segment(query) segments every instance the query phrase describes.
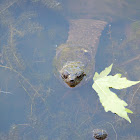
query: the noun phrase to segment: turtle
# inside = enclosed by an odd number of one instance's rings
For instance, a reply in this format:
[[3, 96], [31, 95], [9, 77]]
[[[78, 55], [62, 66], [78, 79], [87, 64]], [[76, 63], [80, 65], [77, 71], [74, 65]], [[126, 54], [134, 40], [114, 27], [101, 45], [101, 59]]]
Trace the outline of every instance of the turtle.
[[123, 2], [113, 1], [112, 0], [108, 2], [107, 1], [93, 0], [70, 0], [65, 3], [65, 16], [69, 23], [69, 27], [68, 36], [67, 40], [62, 44], [57, 47], [56, 52], [55, 60], [56, 74], [59, 79], [64, 82], [66, 86], [72, 88], [77, 87], [83, 85], [89, 81], [93, 76], [95, 69], [95, 58], [98, 46], [98, 45], [102, 32], [107, 25], [111, 25], [111, 23], [116, 21], [117, 20], [125, 17], [124, 13]]
[[64, 81], [65, 85], [67, 85], [67, 87], [73, 88], [82, 85], [90, 80], [93, 76], [93, 74], [95, 70], [95, 57], [97, 50], [100, 37], [102, 32], [107, 24], [107, 22], [106, 21], [91, 19], [86, 19], [82, 18], [80, 19], [70, 19], [69, 22], [69, 28], [68, 37], [65, 43], [58, 46], [56, 50], [55, 63], [57, 74], [59, 78], [60, 79]]

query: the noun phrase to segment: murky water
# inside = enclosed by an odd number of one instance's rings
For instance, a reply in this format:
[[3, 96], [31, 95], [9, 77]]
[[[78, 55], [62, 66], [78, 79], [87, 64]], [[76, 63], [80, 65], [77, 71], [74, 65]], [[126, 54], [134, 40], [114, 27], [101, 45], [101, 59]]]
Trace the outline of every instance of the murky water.
[[119, 73], [131, 80], [140, 80], [140, 39], [140, 4], [139, 0], [131, 1], [125, 0], [121, 1], [119, 0], [115, 1], [111, 0], [104, 2], [100, 0], [90, 0], [86, 1], [82, 0], [63, 0], [59, 1], [55, 0], [20, 0], [1, 0], [0, 5], [0, 78], [0, 94], [0, 140], [92, 140], [92, 133], [93, 129], [103, 129], [107, 131], [109, 140], [139, 140], [140, 136], [139, 132], [140, 128], [140, 84], [120, 91], [115, 91], [119, 97], [128, 103], [128, 108], [132, 110], [135, 113], [129, 115], [132, 122], [131, 124], [125, 120], [110, 112], [105, 112], [96, 93], [91, 87], [93, 83], [92, 79], [82, 87], [69, 89], [54, 76], [54, 66], [55, 68], [54, 60], [56, 48], [67, 40], [69, 28], [69, 19], [76, 19], [85, 18], [102, 20], [108, 22], [108, 24], [102, 34], [100, 40], [96, 57], [96, 66], [95, 71], [99, 72], [112, 63], [114, 63], [112, 74]]

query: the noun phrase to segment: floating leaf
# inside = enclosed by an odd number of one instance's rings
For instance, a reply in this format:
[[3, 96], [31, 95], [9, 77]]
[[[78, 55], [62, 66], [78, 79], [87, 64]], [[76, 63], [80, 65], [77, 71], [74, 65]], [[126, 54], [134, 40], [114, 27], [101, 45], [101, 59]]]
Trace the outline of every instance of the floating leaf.
[[115, 113], [121, 117], [126, 119], [127, 120], [131, 123], [131, 121], [127, 114], [128, 113], [133, 113], [132, 111], [124, 107], [127, 106], [127, 103], [119, 98], [116, 94], [109, 89], [111, 86], [111, 88], [120, 89], [126, 88], [136, 84], [140, 82], [140, 81], [131, 81], [121, 77], [121, 74], [117, 74], [113, 76], [109, 75], [110, 76], [106, 76], [111, 72], [112, 66], [113, 65], [112, 63], [109, 67], [105, 68], [106, 69], [99, 74], [96, 72], [93, 78], [94, 82], [92, 86], [92, 87], [98, 94], [100, 101], [102, 104], [106, 112], [110, 111], [114, 113]]

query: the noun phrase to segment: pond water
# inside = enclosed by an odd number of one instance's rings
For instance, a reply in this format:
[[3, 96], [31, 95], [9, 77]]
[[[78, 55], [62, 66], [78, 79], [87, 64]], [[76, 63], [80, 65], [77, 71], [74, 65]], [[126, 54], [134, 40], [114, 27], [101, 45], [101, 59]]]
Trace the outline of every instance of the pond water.
[[59, 77], [55, 77], [55, 67], [54, 58], [56, 54], [56, 50], [61, 44], [65, 43], [68, 37], [70, 19], [95, 19], [105, 21], [108, 23], [101, 35], [95, 59], [95, 71], [100, 72], [106, 67], [113, 63], [112, 75], [119, 73], [131, 80], [140, 80], [140, 15], [140, 0], [129, 1], [131, 0], [115, 0], [117, 1], [109, 0], [105, 1], [99, 0], [42, 0], [1, 0], [0, 5], [0, 88], [0, 140], [89, 140], [93, 139], [93, 129], [102, 129], [107, 131], [109, 140], [140, 140], [140, 84], [123, 90], [115, 91], [119, 97], [128, 103], [128, 108], [133, 111], [133, 114], [129, 114], [131, 121], [131, 123], [110, 112], [105, 112], [100, 102], [97, 93], [92, 89], [93, 79], [78, 88], [67, 88], [64, 83], [60, 82]]

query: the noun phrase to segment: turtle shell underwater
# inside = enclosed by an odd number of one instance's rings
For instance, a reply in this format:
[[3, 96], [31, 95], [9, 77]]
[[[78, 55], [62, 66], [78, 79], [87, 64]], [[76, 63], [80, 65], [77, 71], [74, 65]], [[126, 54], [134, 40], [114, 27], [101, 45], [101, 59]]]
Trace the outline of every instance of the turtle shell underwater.
[[66, 43], [59, 46], [56, 51], [56, 55], [55, 59], [56, 71], [58, 72], [57, 76], [58, 74], [59, 79], [63, 80], [65, 84], [72, 88], [82, 84], [88, 81], [93, 77], [95, 66], [95, 57], [98, 45], [99, 39], [103, 30], [107, 23], [107, 22], [99, 20], [89, 19], [77, 19], [75, 20], [70, 20], [69, 30], [68, 37]]

